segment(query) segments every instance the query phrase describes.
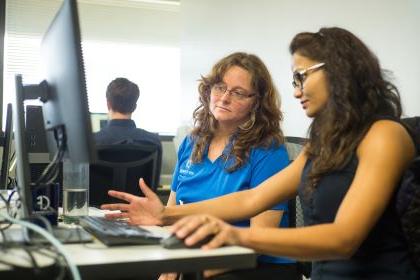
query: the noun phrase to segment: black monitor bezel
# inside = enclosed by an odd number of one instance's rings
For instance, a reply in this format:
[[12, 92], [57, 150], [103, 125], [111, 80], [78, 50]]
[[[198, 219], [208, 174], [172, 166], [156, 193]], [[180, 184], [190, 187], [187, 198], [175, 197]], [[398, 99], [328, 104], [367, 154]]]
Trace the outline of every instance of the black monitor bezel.
[[12, 132], [13, 127], [12, 122], [13, 117], [12, 114], [12, 105], [10, 102], [7, 106], [6, 117], [5, 129], [3, 147], [2, 162], [1, 166], [0, 181], [0, 188], [3, 189], [7, 189], [8, 185], [9, 170], [10, 164], [10, 153], [12, 138], [13, 130]]

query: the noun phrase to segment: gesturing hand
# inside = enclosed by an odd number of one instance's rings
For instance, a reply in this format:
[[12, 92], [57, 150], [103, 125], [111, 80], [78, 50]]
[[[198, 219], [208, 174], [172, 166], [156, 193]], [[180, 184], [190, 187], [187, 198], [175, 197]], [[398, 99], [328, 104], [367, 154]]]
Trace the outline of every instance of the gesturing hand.
[[115, 213], [105, 214], [106, 218], [113, 219], [125, 218], [129, 224], [142, 225], [162, 225], [162, 215], [165, 207], [161, 202], [159, 198], [145, 183], [143, 179], [139, 179], [139, 186], [145, 197], [141, 197], [126, 193], [111, 190], [107, 193], [111, 196], [122, 200], [129, 203], [125, 203], [105, 204], [101, 206], [101, 209], [106, 210], [120, 210], [120, 213]]
[[206, 244], [201, 247], [204, 249], [216, 248], [225, 244], [234, 245], [240, 244], [240, 235], [242, 234], [241, 229], [234, 227], [226, 223], [219, 219], [209, 215], [193, 215], [184, 218], [175, 223], [172, 227], [171, 230], [176, 236], [184, 240], [186, 245], [191, 246], [210, 235], [214, 237]]
[[161, 274], [158, 279], [159, 280], [176, 280], [178, 278], [178, 274], [176, 273], [163, 273], [165, 274]]

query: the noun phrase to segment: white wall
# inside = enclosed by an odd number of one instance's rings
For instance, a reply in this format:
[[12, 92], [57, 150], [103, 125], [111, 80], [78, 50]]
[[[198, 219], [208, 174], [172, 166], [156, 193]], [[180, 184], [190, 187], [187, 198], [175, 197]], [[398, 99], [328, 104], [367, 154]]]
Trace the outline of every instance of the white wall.
[[412, 0], [356, 0], [348, 1], [320, 0], [316, 1], [306, 0], [295, 1], [290, 0], [181, 0], [181, 25], [182, 29], [181, 46], [181, 99], [183, 104], [181, 109], [183, 122], [191, 120], [192, 112], [197, 104], [197, 80], [201, 74], [207, 74], [218, 59], [234, 51], [245, 51], [254, 53], [261, 57], [271, 71], [282, 98], [282, 109], [285, 115], [283, 127], [287, 135], [304, 136], [310, 121], [304, 114], [298, 103], [294, 98], [291, 83], [290, 56], [288, 52], [288, 44], [296, 33], [303, 31], [316, 31], [323, 26], [337, 26], [345, 28], [356, 34], [377, 54], [383, 67], [394, 72], [395, 82], [400, 90], [405, 113], [409, 116], [420, 115], [420, 90], [416, 83], [420, 78], [420, 1]]

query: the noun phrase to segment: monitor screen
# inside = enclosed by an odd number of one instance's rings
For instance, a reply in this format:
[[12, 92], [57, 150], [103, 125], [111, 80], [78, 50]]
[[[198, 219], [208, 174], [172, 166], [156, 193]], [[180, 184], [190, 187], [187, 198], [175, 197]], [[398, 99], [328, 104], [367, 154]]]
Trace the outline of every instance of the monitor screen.
[[92, 130], [93, 132], [97, 132], [107, 125], [109, 119], [108, 114], [109, 113], [90, 113], [91, 122], [92, 126]]
[[[94, 161], [94, 147], [89, 114], [84, 70], [81, 47], [80, 33], [76, 0], [65, 0], [45, 34], [41, 44], [42, 62], [45, 67], [45, 80], [38, 85], [23, 85], [21, 75], [16, 75], [15, 129], [17, 164], [17, 178], [20, 197], [23, 206], [21, 213], [25, 219], [31, 217], [32, 211], [32, 203], [31, 182], [28, 157], [28, 148], [26, 144], [26, 139], [24, 116], [24, 100], [29, 99], [40, 99], [43, 104], [43, 112], [45, 129], [53, 131], [57, 142], [57, 156], [52, 162], [56, 165], [64, 157], [68, 157], [72, 163], [88, 163]], [[48, 179], [52, 180], [55, 173], [51, 173]], [[52, 172], [57, 173], [55, 168]]]

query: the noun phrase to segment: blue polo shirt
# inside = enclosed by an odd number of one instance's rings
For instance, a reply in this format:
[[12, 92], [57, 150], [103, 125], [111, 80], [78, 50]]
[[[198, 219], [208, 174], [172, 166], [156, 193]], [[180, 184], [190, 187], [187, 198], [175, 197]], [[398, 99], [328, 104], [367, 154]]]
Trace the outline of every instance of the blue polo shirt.
[[[268, 148], [255, 148], [251, 149], [248, 161], [238, 169], [233, 172], [229, 172], [225, 169], [233, 162], [234, 158], [229, 155], [233, 143], [228, 144], [221, 155], [213, 162], [208, 159], [206, 149], [202, 161], [198, 163], [192, 163], [190, 159], [194, 145], [192, 138], [188, 135], [183, 141], [179, 148], [177, 164], [173, 176], [171, 190], [176, 193], [176, 204], [186, 204], [214, 198], [235, 192], [250, 189], [255, 187], [288, 165], [289, 163], [288, 155], [284, 145], [276, 146], [274, 145]], [[288, 215], [287, 202], [274, 206], [271, 210], [284, 210], [283, 216], [279, 226], [284, 227], [288, 227]], [[286, 259], [267, 256], [262, 256], [261, 261], [273, 263], [288, 263], [293, 261]], [[250, 227], [250, 219], [233, 223], [234, 226]]]

